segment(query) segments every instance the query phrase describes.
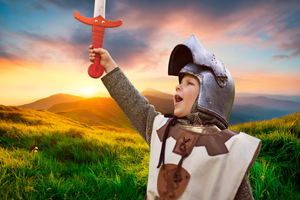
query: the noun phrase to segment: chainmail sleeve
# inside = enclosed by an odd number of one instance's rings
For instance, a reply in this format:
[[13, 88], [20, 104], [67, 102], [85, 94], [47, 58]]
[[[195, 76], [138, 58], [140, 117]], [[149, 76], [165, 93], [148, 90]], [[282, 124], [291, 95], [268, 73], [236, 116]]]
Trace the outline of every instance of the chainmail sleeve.
[[251, 186], [249, 180], [247, 176], [247, 174], [246, 174], [242, 181], [240, 186], [234, 199], [235, 200], [254, 200], [254, 198], [252, 192]]
[[118, 67], [111, 71], [102, 78], [101, 79], [103, 83], [109, 92], [112, 98], [113, 98], [124, 113], [134, 128], [143, 138], [150, 147], [152, 127], [155, 117], [160, 113], [155, 111], [154, 106], [149, 104], [148, 100], [136, 89], [121, 70], [119, 67]]

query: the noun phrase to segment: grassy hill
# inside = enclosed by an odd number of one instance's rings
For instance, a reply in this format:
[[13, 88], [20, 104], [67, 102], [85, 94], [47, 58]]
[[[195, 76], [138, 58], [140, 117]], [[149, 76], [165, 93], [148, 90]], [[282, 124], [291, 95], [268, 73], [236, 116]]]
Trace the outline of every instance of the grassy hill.
[[[144, 199], [147, 181], [149, 156], [149, 148], [138, 134], [132, 130], [113, 126], [94, 126], [60, 115], [44, 110], [26, 109], [10, 106], [0, 106], [0, 199], [140, 199]], [[268, 121], [248, 123], [230, 127], [232, 129], [242, 131], [260, 138], [263, 144], [261, 152], [258, 159], [253, 166], [249, 175], [253, 189], [253, 193], [256, 199], [300, 199], [299, 168], [299, 158], [300, 152], [299, 147], [300, 113], [296, 113], [282, 118]]]
[[133, 128], [123, 112], [121, 110], [113, 99], [109, 98], [96, 97], [88, 99], [85, 100], [72, 102], [62, 103], [54, 105], [47, 110], [53, 112], [57, 114], [68, 117], [75, 120], [88, 124], [92, 126], [102, 126], [102, 127], [106, 125], [113, 126], [121, 128], [125, 128], [133, 130]]
[[252, 122], [229, 127], [229, 129], [235, 130], [247, 133], [261, 139], [262, 143], [262, 147], [259, 156], [257, 160], [251, 169], [249, 178], [252, 185], [253, 192], [255, 199], [300, 199], [300, 162], [299, 158], [300, 154], [300, 112], [276, 119], [258, 122]]
[[[60, 115], [65, 116], [70, 118], [87, 124], [93, 126], [100, 126], [102, 127], [106, 125], [114, 126], [134, 130], [129, 121], [119, 107], [115, 101], [111, 98], [96, 97], [79, 101], [56, 104], [50, 107], [47, 111], [53, 112]], [[145, 96], [149, 101], [150, 104], [155, 105], [155, 109], [162, 113], [173, 113], [174, 109], [173, 101], [165, 99], [161, 99], [156, 97], [150, 96]]]
[[[141, 137], [133, 131], [127, 129], [110, 126], [105, 126], [105, 128], [94, 127], [48, 111], [43, 110], [25, 109], [14, 107], [0, 106], [0, 199], [117, 199], [121, 197], [128, 199], [135, 197], [143, 199], [147, 182], [148, 153], [149, 149]], [[127, 187], [131, 188], [124, 190]]]

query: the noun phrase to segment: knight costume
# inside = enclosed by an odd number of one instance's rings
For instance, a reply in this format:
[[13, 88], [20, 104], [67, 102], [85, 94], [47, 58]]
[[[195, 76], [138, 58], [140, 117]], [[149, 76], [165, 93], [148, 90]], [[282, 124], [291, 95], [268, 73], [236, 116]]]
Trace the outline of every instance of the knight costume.
[[190, 74], [198, 79], [200, 86], [200, 92], [190, 114], [183, 118], [167, 117], [155, 111], [154, 107], [148, 104], [148, 100], [138, 92], [118, 67], [102, 78], [103, 83], [136, 130], [144, 139], [150, 147], [149, 173], [146, 199], [156, 200], [165, 199], [169, 200], [178, 199], [198, 200], [253, 199], [250, 183], [247, 177], [247, 173], [258, 156], [261, 144], [260, 140], [244, 133], [227, 129], [230, 114], [234, 98], [234, 84], [230, 73], [216, 57], [204, 48], [195, 36], [191, 36], [188, 40], [174, 48], [171, 54], [169, 64], [169, 75], [179, 76], [179, 83], [185, 74]]

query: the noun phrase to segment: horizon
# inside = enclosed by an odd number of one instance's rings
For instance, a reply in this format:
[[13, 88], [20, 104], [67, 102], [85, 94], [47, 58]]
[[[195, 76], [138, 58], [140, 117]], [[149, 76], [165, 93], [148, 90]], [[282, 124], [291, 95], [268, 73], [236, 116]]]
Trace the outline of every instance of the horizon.
[[[149, 87], [169, 94], [173, 94], [179, 78], [167, 76], [169, 55], [176, 45], [182, 43], [192, 35], [196, 36], [204, 47], [216, 55], [230, 71], [235, 82], [236, 94], [245, 93], [268, 95], [300, 96], [300, 46], [299, 27], [300, 15], [299, 10], [300, 2], [285, 2], [275, 1], [271, 4], [267, 2], [245, 0], [240, 2], [232, 1], [225, 2], [218, 0], [212, 2], [189, 0], [184, 2], [175, 0], [157, 1], [146, 0], [142, 1], [107, 1], [106, 8], [106, 19], [113, 21], [123, 19], [123, 25], [117, 28], [107, 29], [104, 39], [103, 47], [108, 50], [116, 62], [140, 92]], [[0, 93], [0, 105], [13, 105], [61, 93], [79, 96], [93, 96], [100, 92], [108, 93], [100, 80], [90, 78], [87, 73], [87, 69], [90, 64], [88, 57], [88, 46], [92, 43], [91, 26], [85, 25], [74, 19], [74, 10], [86, 17], [92, 17], [94, 6], [94, 0], [81, 1], [77, 0], [63, 0], [54, 1], [23, 0], [16, 2], [5, 0], [0, 0]]]
[[[93, 98], [101, 97], [102, 98], [111, 98], [109, 94], [110, 93], [105, 93], [101, 92], [100, 91], [101, 95], [98, 94], [94, 95], [77, 95], [65, 93], [58, 93], [43, 97], [29, 100], [27, 101], [21, 102], [11, 105], [5, 105], [0, 103], [0, 105], [9, 106], [21, 106], [26, 104], [30, 104], [40, 100], [48, 98], [53, 96], [62, 94], [63, 95], [71, 95], [86, 98], [86, 99]], [[289, 97], [293, 98], [291, 97], [297, 98], [297, 100], [290, 100], [286, 99], [282, 101], [292, 101], [298, 103], [300, 102], [300, 95], [285, 95], [269, 94], [271, 95], [265, 94], [246, 93], [236, 93], [235, 95], [235, 99], [237, 97], [261, 97], [259, 96], [270, 98], [276, 100], [283, 100], [275, 98], [276, 96]], [[157, 92], [166, 94], [173, 95], [173, 94], [160, 91], [161, 90], [154, 89], [149, 87], [149, 88], [144, 89], [143, 91], [138, 91], [142, 93], [149, 89], [157, 91]]]

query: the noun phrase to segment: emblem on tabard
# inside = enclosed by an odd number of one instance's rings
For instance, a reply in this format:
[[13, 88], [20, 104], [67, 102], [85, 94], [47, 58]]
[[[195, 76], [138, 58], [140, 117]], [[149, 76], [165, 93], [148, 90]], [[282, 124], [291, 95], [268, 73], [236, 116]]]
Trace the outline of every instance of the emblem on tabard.
[[190, 175], [185, 169], [181, 167], [181, 171], [180, 172], [182, 179], [180, 182], [175, 182], [174, 179], [174, 173], [175, 175], [177, 169], [177, 165], [173, 164], [165, 164], [164, 167], [165, 168], [161, 167], [159, 172], [157, 186], [158, 192], [161, 198], [163, 198], [169, 200], [174, 200], [176, 199], [182, 194], [186, 187], [190, 179]]

